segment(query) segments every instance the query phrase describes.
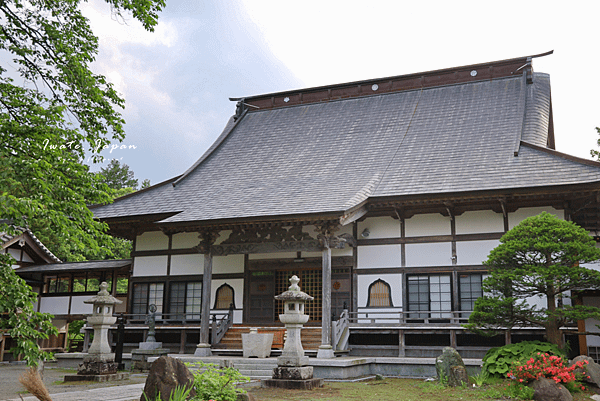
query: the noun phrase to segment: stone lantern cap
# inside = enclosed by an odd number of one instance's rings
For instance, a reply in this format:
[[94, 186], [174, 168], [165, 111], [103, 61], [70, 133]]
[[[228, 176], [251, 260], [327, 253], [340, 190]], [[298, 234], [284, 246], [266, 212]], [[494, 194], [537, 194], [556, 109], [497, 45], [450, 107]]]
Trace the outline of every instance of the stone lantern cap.
[[311, 301], [315, 298], [301, 291], [297, 283], [301, 280], [295, 275], [288, 280], [292, 283], [288, 290], [274, 297], [277, 300], [289, 302], [290, 301]]
[[116, 304], [120, 304], [124, 301], [119, 300], [112, 296], [110, 294], [107, 290], [108, 285], [105, 281], [100, 284], [100, 290], [97, 295], [93, 297], [83, 301], [84, 303], [89, 304], [102, 304], [107, 305]]

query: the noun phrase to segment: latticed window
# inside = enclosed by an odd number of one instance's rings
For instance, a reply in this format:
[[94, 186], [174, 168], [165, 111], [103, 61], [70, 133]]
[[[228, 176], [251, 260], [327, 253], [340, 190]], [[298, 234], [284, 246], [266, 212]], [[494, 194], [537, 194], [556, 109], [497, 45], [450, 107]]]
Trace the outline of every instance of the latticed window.
[[369, 286], [369, 296], [367, 306], [374, 307], [392, 307], [391, 294], [390, 287], [388, 283], [380, 279], [378, 279]]
[[[156, 311], [157, 314], [162, 314], [164, 289], [164, 283], [134, 283], [133, 288], [132, 313], [136, 315], [144, 315], [148, 313], [148, 307], [152, 304], [156, 305], [157, 310]], [[136, 316], [136, 318], [140, 318], [140, 316]]]
[[234, 291], [232, 287], [227, 284], [223, 284], [217, 289], [216, 293], [216, 297], [215, 304], [213, 309], [229, 309], [230, 305], [233, 304], [235, 309], [234, 298]]
[[170, 301], [170, 318], [175, 319], [191, 319], [196, 320], [200, 319], [201, 305], [201, 294], [202, 282], [177, 282], [171, 284]]
[[483, 296], [482, 283], [482, 274], [471, 274], [469, 275], [461, 275], [459, 279], [460, 287], [460, 307], [462, 311], [472, 311], [474, 308], [474, 303], [478, 298]]

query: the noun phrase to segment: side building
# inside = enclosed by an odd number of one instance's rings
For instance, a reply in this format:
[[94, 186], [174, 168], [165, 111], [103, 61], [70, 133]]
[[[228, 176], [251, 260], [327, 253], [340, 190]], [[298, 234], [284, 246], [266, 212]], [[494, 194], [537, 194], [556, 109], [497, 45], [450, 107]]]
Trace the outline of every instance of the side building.
[[[111, 285], [112, 291], [124, 304], [116, 306], [115, 313], [126, 313], [128, 286], [131, 264], [131, 260], [113, 260], [64, 263], [49, 250], [34, 234], [31, 230], [17, 227], [15, 233], [0, 233], [0, 242], [3, 253], [8, 254], [14, 259], [13, 270], [28, 283], [38, 295], [38, 299], [34, 307], [35, 311], [53, 314], [52, 323], [57, 327], [59, 335], [37, 341], [42, 349], [54, 351], [64, 351], [68, 349], [68, 331], [70, 323], [83, 319], [92, 312], [90, 304], [84, 304], [83, 301], [98, 293], [100, 282], [106, 281]], [[9, 352], [13, 342], [11, 338], [0, 332], [0, 361], [16, 358]]]
[[[211, 321], [200, 317], [231, 313], [236, 326], [282, 327], [277, 318], [283, 306], [272, 298], [287, 288], [290, 275], [299, 275], [302, 289], [316, 299], [305, 307], [314, 327], [321, 328], [318, 357], [333, 357], [335, 350], [349, 346], [351, 355], [433, 356], [445, 345], [457, 346], [466, 356], [479, 356], [490, 346], [526, 338], [540, 338], [542, 333], [535, 328], [515, 331], [512, 338], [482, 339], [462, 329], [479, 295], [486, 270], [482, 263], [504, 233], [525, 218], [545, 211], [574, 222], [596, 234], [600, 228], [600, 164], [555, 151], [549, 75], [532, 71], [533, 56], [435, 71], [239, 98], [235, 113], [217, 140], [193, 166], [180, 176], [92, 209], [96, 217], [109, 224], [112, 233], [134, 241], [128, 312], [140, 319], [154, 303], [165, 329], [171, 324], [180, 327], [181, 351], [207, 355], [216, 350], [209, 336]], [[347, 309], [350, 337], [343, 339], [332, 324]], [[574, 338], [580, 348], [595, 347], [593, 337]], [[587, 294], [589, 303], [597, 297]]]

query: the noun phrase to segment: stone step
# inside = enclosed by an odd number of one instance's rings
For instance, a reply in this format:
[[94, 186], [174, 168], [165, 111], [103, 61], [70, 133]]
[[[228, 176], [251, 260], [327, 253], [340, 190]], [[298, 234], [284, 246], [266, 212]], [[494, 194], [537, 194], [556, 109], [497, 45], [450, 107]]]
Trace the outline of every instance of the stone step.
[[[223, 338], [215, 348], [223, 350], [236, 350], [242, 348], [242, 334], [250, 332], [250, 327], [233, 327], [228, 330]], [[301, 339], [302, 345], [305, 350], [316, 350], [321, 344], [321, 327], [304, 327], [301, 332]], [[281, 327], [258, 327], [259, 332], [280, 332], [284, 329]], [[282, 341], [278, 344], [274, 344], [273, 349], [282, 349]]]
[[239, 370], [240, 374], [244, 376], [252, 378], [263, 377], [268, 377], [268, 378], [272, 377], [273, 373], [273, 369], [267, 370], [247, 370], [243, 369], [245, 370]]

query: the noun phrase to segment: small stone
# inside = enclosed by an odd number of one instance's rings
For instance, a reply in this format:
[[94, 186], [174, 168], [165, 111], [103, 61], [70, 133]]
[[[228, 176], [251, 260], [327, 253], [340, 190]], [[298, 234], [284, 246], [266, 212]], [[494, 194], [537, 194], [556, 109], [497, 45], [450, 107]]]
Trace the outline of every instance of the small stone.
[[[152, 363], [144, 388], [140, 401], [155, 400], [159, 393], [162, 401], [168, 401], [173, 390], [178, 386], [184, 386], [188, 388], [193, 386], [194, 376], [182, 362], [174, 358], [163, 356]], [[195, 391], [192, 389], [190, 396], [195, 396]]]

